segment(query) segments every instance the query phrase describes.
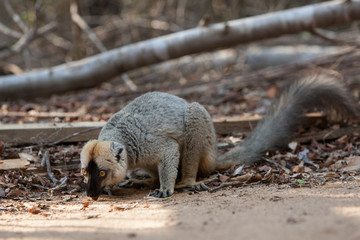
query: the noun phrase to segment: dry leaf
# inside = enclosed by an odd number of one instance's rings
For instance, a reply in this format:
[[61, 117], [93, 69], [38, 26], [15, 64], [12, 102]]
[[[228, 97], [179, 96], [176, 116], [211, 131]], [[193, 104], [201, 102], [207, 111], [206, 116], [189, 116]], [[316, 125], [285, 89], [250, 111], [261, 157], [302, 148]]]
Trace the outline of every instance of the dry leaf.
[[340, 129], [340, 125], [339, 124], [335, 124], [331, 126], [331, 129], [335, 130]]
[[221, 182], [226, 182], [230, 177], [225, 175], [221, 175], [220, 174], [219, 179]]
[[34, 207], [30, 209], [29, 212], [33, 214], [39, 214], [41, 212], [40, 209]]
[[273, 98], [277, 96], [278, 92], [278, 90], [276, 86], [274, 85], [273, 85], [267, 90], [266, 95], [266, 97], [269, 98]]
[[272, 168], [271, 167], [267, 165], [262, 165], [264, 166], [260, 166], [258, 169], [259, 171], [263, 171], [268, 172], [272, 170]]
[[349, 136], [345, 135], [341, 137], [336, 140], [337, 142], [342, 143], [347, 143], [348, 141], [348, 137]]
[[348, 157], [342, 160], [337, 161], [334, 165], [334, 166], [336, 169], [348, 172], [355, 172], [360, 170], [360, 156], [354, 156], [352, 157]]
[[30, 154], [26, 153], [19, 153], [19, 157], [27, 160], [33, 162], [38, 162], [40, 161], [39, 157], [36, 157]]
[[19, 189], [14, 189], [16, 188], [12, 189], [11, 189], [9, 193], [5, 196], [8, 197], [17, 197], [21, 195], [27, 195], [27, 193]]
[[272, 169], [269, 169], [265, 175], [264, 176], [262, 180], [267, 183], [270, 183], [274, 181], [275, 177], [273, 173], [272, 174]]
[[5, 143], [2, 141], [0, 141], [0, 160], [1, 158], [1, 157], [4, 151], [5, 147]]
[[246, 182], [250, 180], [253, 176], [253, 174], [245, 174], [247, 175], [243, 175], [235, 177], [230, 178], [229, 181], [232, 182], [238, 181], [241, 182]]
[[304, 171], [304, 167], [305, 166], [297, 165], [293, 167], [293, 172], [298, 173], [303, 173]]
[[232, 144], [236, 145], [237, 143], [241, 142], [241, 138], [237, 138], [237, 137], [230, 136], [229, 139], [230, 140]]
[[114, 206], [114, 208], [112, 209], [119, 211], [124, 211], [127, 209], [124, 207], [118, 206]]
[[119, 211], [123, 211], [132, 209], [136, 207], [139, 203], [137, 202], [132, 205], [130, 206], [114, 206], [113, 209]]
[[297, 149], [298, 143], [294, 141], [292, 143], [291, 141], [288, 145], [289, 148], [293, 151], [295, 151]]
[[347, 166], [343, 168], [343, 171], [351, 172], [350, 171], [354, 172], [360, 170], [360, 156], [355, 156], [346, 158], [345, 159], [347, 163]]
[[261, 175], [257, 173], [253, 174], [254, 173], [250, 173], [248, 174], [239, 176], [230, 178], [229, 181], [232, 182], [243, 182], [241, 183], [250, 182], [258, 181], [262, 180], [262, 179]]

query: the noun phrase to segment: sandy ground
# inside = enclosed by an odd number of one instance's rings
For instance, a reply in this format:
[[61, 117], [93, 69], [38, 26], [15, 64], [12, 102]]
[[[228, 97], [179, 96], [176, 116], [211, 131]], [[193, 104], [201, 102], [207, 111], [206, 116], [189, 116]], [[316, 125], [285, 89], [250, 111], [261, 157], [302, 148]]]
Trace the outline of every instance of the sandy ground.
[[[96, 202], [90, 201], [89, 207], [83, 208], [83, 204], [90, 200], [83, 194], [69, 201], [61, 202], [69, 196], [55, 197], [49, 201], [29, 202], [25, 203], [26, 208], [40, 203], [46, 205], [49, 209], [44, 209], [38, 214], [32, 214], [25, 208], [16, 213], [7, 211], [0, 211], [0, 239], [270, 239], [330, 239], [360, 239], [360, 182], [337, 183], [314, 188], [289, 188], [285, 186], [271, 186], [257, 185], [240, 188], [232, 188], [220, 190], [214, 193], [205, 192], [197, 193], [190, 193], [186, 192], [176, 193], [170, 200], [154, 201], [143, 198], [149, 190], [124, 189], [119, 191], [120, 196], [103, 196]], [[20, 204], [12, 200], [3, 200], [0, 206], [7, 208], [12, 205]]]

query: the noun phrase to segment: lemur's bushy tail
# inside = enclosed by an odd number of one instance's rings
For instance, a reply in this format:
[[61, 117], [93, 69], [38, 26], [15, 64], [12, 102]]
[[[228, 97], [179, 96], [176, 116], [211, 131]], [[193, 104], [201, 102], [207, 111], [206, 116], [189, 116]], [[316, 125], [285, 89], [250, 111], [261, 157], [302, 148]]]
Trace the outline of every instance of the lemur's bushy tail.
[[235, 164], [250, 164], [260, 160], [263, 154], [269, 151], [285, 147], [292, 139], [296, 130], [300, 127], [304, 120], [304, 115], [307, 111], [315, 109], [323, 110], [327, 112], [335, 110], [336, 114], [344, 120], [348, 120], [357, 116], [357, 108], [355, 102], [343, 85], [335, 76], [329, 75], [322, 74], [303, 79], [294, 83], [286, 90], [281, 95], [272, 105], [264, 119], [258, 123], [252, 134], [241, 144], [218, 158], [217, 163], [217, 169], [225, 169]]

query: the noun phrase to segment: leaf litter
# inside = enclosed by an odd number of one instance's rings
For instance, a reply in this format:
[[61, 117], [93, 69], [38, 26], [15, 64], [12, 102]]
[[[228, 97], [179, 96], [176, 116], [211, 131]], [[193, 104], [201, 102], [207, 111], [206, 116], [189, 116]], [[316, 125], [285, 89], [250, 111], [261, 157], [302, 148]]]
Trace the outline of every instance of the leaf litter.
[[[313, 142], [309, 145], [299, 144], [298, 149], [291, 152], [276, 152], [267, 156], [265, 160], [250, 166], [238, 166], [212, 176], [205, 181], [209, 187], [216, 190], [231, 187], [244, 187], [255, 184], [273, 184], [286, 185], [297, 188], [319, 186], [325, 188], [335, 188], [341, 186], [340, 182], [353, 181], [359, 181], [360, 157], [355, 155], [357, 151], [356, 146], [359, 141], [358, 137], [342, 137], [340, 139], [327, 143]], [[84, 191], [84, 184], [78, 167], [73, 168], [72, 162], [79, 163], [78, 155], [82, 146], [64, 145], [62, 146], [54, 146], [49, 148], [52, 172], [57, 179], [62, 179], [55, 184], [51, 181], [45, 169], [40, 166], [40, 157], [44, 150], [36, 147], [30, 150], [25, 149], [22, 155], [31, 161], [31, 166], [37, 166], [36, 171], [30, 167], [30, 171], [21, 171], [13, 170], [0, 172], [0, 198], [9, 199], [20, 202], [31, 201], [35, 202], [45, 199], [51, 199], [55, 196], [64, 196], [61, 202], [65, 203], [75, 198]], [[0, 211], [21, 212], [21, 207], [14, 211], [14, 207], [3, 207]], [[131, 209], [134, 207], [115, 206], [113, 210], [120, 211]], [[35, 214], [40, 213], [41, 209], [35, 208], [30, 213]], [[61, 166], [59, 162], [72, 166], [68, 168]], [[64, 154], [59, 154], [58, 149]], [[354, 144], [349, 144], [351, 140]], [[89, 206], [85, 204], [83, 208]]]
[[[324, 187], [348, 181], [359, 181], [360, 155], [358, 148], [360, 141], [358, 134], [354, 133], [350, 135], [345, 135], [331, 141], [318, 141], [313, 139], [309, 142], [302, 143], [295, 141], [289, 143], [289, 149], [266, 154], [261, 162], [248, 166], [235, 166], [226, 171], [217, 173], [204, 180], [209, 188], [215, 190], [223, 188], [244, 188], [256, 184], [271, 184], [297, 188], [320, 186]], [[0, 208], [0, 212], [6, 212], [17, 213], [26, 211], [21, 204], [27, 202], [51, 201], [57, 198], [58, 204], [64, 204], [83, 194], [85, 188], [80, 170], [80, 152], [84, 143], [68, 144], [61, 144], [50, 146], [12, 146], [0, 140], [0, 159], [6, 159], [25, 158], [31, 163], [26, 170], [14, 170], [0, 171], [0, 201], [6, 201]], [[22, 117], [16, 115], [4, 117], [0, 122], [5, 123], [52, 122], [107, 121], [111, 115], [123, 107], [136, 96], [136, 93], [129, 93], [122, 84], [114, 82], [112, 88], [109, 82], [95, 89], [53, 96], [47, 100], [40, 100], [32, 102], [14, 101], [2, 103], [0, 108], [2, 112], [25, 112], [30, 113]], [[202, 94], [193, 94], [185, 97], [189, 102], [198, 101], [206, 107], [212, 116], [243, 115], [249, 115], [264, 114], [269, 105], [269, 99], [264, 99], [258, 96], [272, 98], [277, 90], [273, 85], [266, 90], [253, 87], [243, 88], [227, 89], [215, 92], [210, 88], [206, 88]], [[230, 136], [219, 135], [219, 155], [243, 140], [246, 133], [235, 133]], [[47, 151], [49, 155], [50, 170], [54, 179], [50, 178], [45, 166], [40, 163]], [[119, 211], [129, 209], [118, 205]], [[332, 125], [331, 129], [338, 129], [340, 125]], [[298, 132], [309, 132], [310, 129], [302, 129]], [[316, 128], [311, 128], [310, 132], [317, 132]], [[112, 92], [115, 87], [119, 93]], [[53, 114], [41, 114], [45, 112]]]

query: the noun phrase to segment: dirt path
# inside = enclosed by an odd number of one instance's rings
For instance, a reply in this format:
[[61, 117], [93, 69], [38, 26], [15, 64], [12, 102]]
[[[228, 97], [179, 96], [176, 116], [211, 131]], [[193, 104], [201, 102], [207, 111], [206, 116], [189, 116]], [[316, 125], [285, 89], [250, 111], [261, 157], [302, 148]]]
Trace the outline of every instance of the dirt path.
[[340, 183], [323, 188], [283, 188], [279, 186], [256, 186], [221, 190], [214, 193], [203, 192], [199, 193], [177, 193], [173, 198], [163, 201], [155, 201], [143, 200], [148, 191], [143, 190], [125, 189], [119, 193], [123, 196], [109, 197], [103, 196], [96, 202], [90, 202], [89, 206], [81, 210], [84, 203], [89, 200], [83, 195], [70, 201], [60, 202], [68, 196], [58, 197], [49, 201], [39, 201], [48, 208], [35, 215], [28, 212], [28, 207], [38, 203], [30, 202], [24, 204], [9, 200], [4, 200], [0, 205], [2, 209], [25, 205], [24, 209], [17, 212], [0, 211], [0, 239], [269, 239], [327, 239], [360, 239], [360, 182], [354, 182], [349, 183]]

